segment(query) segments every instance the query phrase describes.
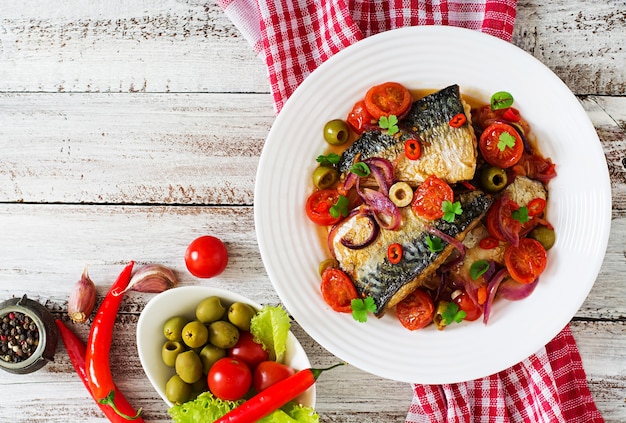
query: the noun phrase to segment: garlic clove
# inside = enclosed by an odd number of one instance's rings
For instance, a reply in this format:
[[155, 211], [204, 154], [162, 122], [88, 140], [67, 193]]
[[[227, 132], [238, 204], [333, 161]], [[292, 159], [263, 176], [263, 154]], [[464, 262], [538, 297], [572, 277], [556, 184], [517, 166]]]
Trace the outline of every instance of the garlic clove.
[[133, 290], [138, 292], [151, 293], [160, 293], [166, 290], [174, 287], [178, 285], [178, 279], [172, 270], [165, 266], [157, 264], [147, 264], [137, 269], [137, 270], [133, 275], [126, 290]]
[[67, 311], [71, 320], [76, 323], [85, 323], [93, 311], [96, 301], [96, 288], [94, 283], [90, 278], [88, 274], [88, 266], [85, 266], [84, 270], [80, 279], [75, 285], [72, 290], [69, 297]]

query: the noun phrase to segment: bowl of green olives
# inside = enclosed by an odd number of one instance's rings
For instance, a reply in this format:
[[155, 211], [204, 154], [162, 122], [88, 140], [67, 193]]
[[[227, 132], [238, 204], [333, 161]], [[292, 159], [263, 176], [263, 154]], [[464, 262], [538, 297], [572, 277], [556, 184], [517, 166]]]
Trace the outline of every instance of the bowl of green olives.
[[[200, 393], [207, 390], [207, 374], [213, 364], [221, 358], [227, 356], [229, 349], [234, 347], [241, 334], [250, 330], [250, 321], [262, 306], [239, 294], [222, 289], [204, 286], [185, 286], [171, 289], [157, 295], [150, 300], [140, 315], [137, 327], [137, 345], [140, 361], [146, 375], [156, 391], [169, 407], [191, 400]], [[311, 367], [307, 355], [293, 333], [288, 333], [287, 346], [283, 363], [296, 370], [300, 370]], [[314, 387], [297, 399], [302, 405], [313, 407], [315, 400], [315, 392]]]

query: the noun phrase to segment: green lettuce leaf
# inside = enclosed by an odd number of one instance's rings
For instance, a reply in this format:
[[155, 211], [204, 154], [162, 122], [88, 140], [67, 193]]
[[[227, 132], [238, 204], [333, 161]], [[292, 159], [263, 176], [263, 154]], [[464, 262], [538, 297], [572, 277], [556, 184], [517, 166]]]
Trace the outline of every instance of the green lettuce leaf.
[[179, 405], [175, 405], [167, 411], [175, 423], [194, 423], [213, 422], [238, 406], [244, 402], [243, 400], [237, 401], [232, 401], [222, 400], [215, 397], [209, 392], [203, 392], [195, 399]]
[[284, 308], [280, 306], [272, 306], [266, 305], [252, 318], [250, 330], [255, 340], [263, 345], [269, 353], [270, 359], [283, 363], [287, 346], [287, 340], [291, 322], [289, 316]]

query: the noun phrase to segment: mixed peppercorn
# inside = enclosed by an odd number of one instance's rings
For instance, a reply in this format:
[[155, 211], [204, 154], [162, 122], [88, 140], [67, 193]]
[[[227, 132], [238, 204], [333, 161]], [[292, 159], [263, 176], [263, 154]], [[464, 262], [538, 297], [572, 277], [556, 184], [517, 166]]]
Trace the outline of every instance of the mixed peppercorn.
[[0, 357], [4, 362], [13, 363], [17, 363], [27, 360], [35, 351], [39, 343], [39, 330], [33, 319], [24, 313], [16, 312], [10, 312], [2, 317], [0, 328]]

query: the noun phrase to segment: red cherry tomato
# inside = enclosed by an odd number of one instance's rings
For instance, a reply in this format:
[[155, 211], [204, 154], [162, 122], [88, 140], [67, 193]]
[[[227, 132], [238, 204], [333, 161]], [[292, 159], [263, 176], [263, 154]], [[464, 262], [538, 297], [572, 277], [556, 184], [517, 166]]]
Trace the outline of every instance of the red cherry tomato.
[[253, 376], [253, 387], [257, 393], [262, 391], [276, 383], [289, 377], [295, 374], [295, 370], [287, 365], [273, 361], [264, 361], [259, 364], [254, 371]]
[[324, 300], [334, 311], [348, 313], [352, 312], [351, 305], [351, 300], [359, 297], [351, 279], [342, 270], [335, 268], [326, 268], [322, 274], [321, 291]]
[[512, 166], [519, 162], [524, 151], [524, 146], [523, 141], [516, 129], [507, 124], [501, 123], [494, 123], [485, 129], [482, 133], [479, 142], [479, 149], [484, 159], [490, 164], [504, 169]]
[[240, 331], [240, 335], [238, 341], [235, 346], [227, 350], [227, 356], [244, 362], [253, 371], [259, 363], [268, 360], [270, 354], [263, 347], [262, 345], [254, 341], [252, 334], [250, 332]]
[[418, 215], [427, 219], [432, 220], [441, 218], [444, 214], [442, 206], [444, 200], [453, 201], [453, 193], [452, 189], [446, 182], [434, 175], [430, 175], [414, 192], [414, 196], [411, 205], [414, 212]]
[[412, 103], [412, 97], [410, 92], [407, 88], [400, 84], [395, 82], [387, 82], [370, 88], [367, 92], [365, 98], [365, 105], [368, 111], [374, 119], [378, 120], [382, 116], [396, 115], [398, 118], [407, 112]]
[[482, 309], [477, 305], [474, 302], [464, 290], [460, 294], [453, 298], [453, 302], [457, 304], [460, 310], [464, 310], [467, 316], [463, 320], [470, 321], [474, 321], [478, 319], [482, 314]]
[[333, 205], [338, 201], [340, 194], [335, 190], [326, 189], [328, 190], [319, 190], [310, 195], [306, 203], [306, 211], [307, 215], [311, 221], [319, 225], [332, 225], [338, 222], [341, 218], [341, 216], [336, 218], [331, 215], [330, 210]]
[[413, 330], [417, 330], [423, 328], [431, 323], [434, 315], [434, 304], [429, 294], [420, 289], [417, 289], [410, 294], [396, 305], [396, 314], [400, 322], [406, 329]]
[[361, 100], [354, 105], [346, 120], [353, 130], [359, 134], [372, 127], [374, 119], [371, 115], [367, 110], [365, 103], [365, 101]]
[[547, 254], [545, 249], [541, 243], [531, 238], [521, 238], [517, 247], [512, 245], [507, 248], [504, 257], [506, 267], [513, 279], [518, 282], [524, 284], [532, 283], [545, 269], [547, 262]]
[[215, 362], [209, 371], [207, 378], [208, 386], [211, 392], [218, 398], [225, 400], [235, 401], [243, 398], [250, 388], [252, 383], [252, 374], [248, 366], [242, 361], [232, 358], [226, 357]]
[[201, 278], [210, 278], [218, 275], [222, 273], [228, 264], [228, 252], [223, 242], [218, 238], [211, 236], [201, 236], [190, 243], [185, 253], [185, 265], [192, 275]]

